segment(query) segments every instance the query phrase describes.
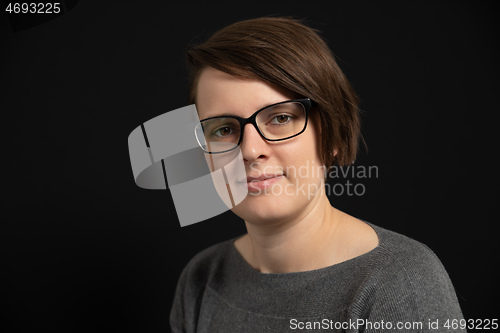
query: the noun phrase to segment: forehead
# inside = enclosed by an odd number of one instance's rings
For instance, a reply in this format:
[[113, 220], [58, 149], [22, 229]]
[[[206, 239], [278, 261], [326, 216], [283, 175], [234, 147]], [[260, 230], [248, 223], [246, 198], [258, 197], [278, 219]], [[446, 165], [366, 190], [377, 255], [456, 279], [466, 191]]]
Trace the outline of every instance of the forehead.
[[243, 117], [247, 117], [262, 107], [294, 98], [293, 95], [286, 90], [261, 80], [253, 79], [239, 78], [209, 67], [202, 70], [198, 80], [196, 98], [196, 105], [199, 113], [200, 119], [226, 114], [230, 114]]

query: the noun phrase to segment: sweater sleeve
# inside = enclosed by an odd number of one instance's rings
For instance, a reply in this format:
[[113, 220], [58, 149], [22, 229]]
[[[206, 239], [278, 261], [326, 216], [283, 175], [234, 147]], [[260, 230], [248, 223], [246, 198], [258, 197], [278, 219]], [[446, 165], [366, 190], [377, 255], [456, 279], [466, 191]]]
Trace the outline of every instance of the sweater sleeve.
[[216, 245], [212, 247], [204, 250], [192, 258], [183, 270], [178, 281], [170, 314], [170, 324], [172, 333], [193, 333], [197, 331], [198, 318], [203, 297], [207, 283], [207, 277], [210, 275], [209, 270], [215, 266], [214, 262], [218, 256], [213, 256], [214, 253], [218, 254]]
[[365, 290], [364, 300], [368, 300], [365, 304], [361, 318], [364, 318], [364, 332], [467, 332], [456, 325], [457, 321], [463, 318], [453, 285], [444, 267], [437, 257], [429, 248], [422, 244], [415, 241], [406, 248], [397, 248], [384, 249], [385, 254], [377, 266], [378, 272], [370, 282], [370, 287]]
[[170, 314], [170, 325], [172, 333], [182, 333], [186, 332], [185, 324], [184, 303], [184, 298], [183, 296], [186, 285], [186, 269], [184, 269], [178, 281], [174, 297], [172, 308]]

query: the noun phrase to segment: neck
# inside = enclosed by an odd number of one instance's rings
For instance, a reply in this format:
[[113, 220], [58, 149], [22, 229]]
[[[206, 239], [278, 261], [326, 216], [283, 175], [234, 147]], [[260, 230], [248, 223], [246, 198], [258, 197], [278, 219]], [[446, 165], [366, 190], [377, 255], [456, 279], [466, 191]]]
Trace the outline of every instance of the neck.
[[341, 212], [332, 207], [324, 192], [315, 197], [301, 215], [281, 223], [261, 225], [245, 222], [249, 236], [242, 239], [240, 249], [251, 266], [263, 273], [280, 273], [306, 271], [325, 267], [335, 263], [335, 259], [332, 255], [332, 242], [333, 236], [340, 222]]

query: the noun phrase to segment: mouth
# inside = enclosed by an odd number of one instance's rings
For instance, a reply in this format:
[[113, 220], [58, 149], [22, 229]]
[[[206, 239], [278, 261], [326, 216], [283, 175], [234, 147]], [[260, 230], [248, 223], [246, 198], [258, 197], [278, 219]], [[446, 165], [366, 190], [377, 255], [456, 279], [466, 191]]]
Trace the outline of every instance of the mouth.
[[281, 180], [284, 176], [281, 172], [280, 174], [270, 175], [262, 175], [257, 177], [253, 177], [251, 176], [247, 177], [246, 182], [248, 190], [252, 192], [255, 191], [260, 191], [276, 183]]

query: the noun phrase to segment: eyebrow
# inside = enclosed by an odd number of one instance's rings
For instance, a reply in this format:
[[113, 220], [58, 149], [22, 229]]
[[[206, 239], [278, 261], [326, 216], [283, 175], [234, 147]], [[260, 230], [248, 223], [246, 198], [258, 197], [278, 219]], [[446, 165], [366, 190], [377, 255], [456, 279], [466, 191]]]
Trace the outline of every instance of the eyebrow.
[[[218, 117], [234, 117], [232, 116], [240, 117], [238, 116], [230, 113], [224, 112], [225, 113], [210, 116], [203, 119], [199, 119], [201, 120]], [[252, 114], [269, 106], [283, 102], [287, 101], [289, 100], [285, 100], [283, 101], [275, 102], [268, 104], [260, 104], [262, 105], [258, 108], [254, 110]]]
[[212, 115], [199, 120], [202, 121], [208, 119], [220, 117], [236, 117], [234, 116], [238, 117], [236, 115], [227, 113], [223, 113], [223, 114]]

